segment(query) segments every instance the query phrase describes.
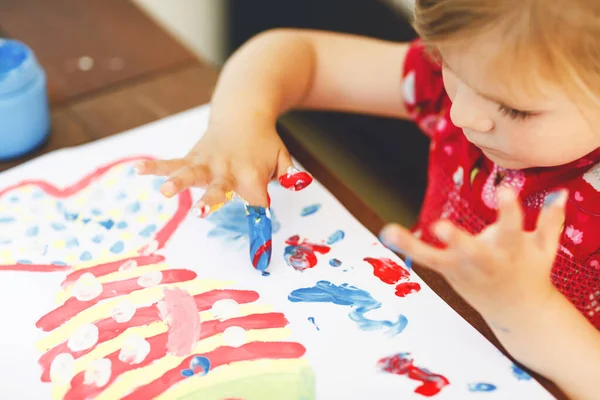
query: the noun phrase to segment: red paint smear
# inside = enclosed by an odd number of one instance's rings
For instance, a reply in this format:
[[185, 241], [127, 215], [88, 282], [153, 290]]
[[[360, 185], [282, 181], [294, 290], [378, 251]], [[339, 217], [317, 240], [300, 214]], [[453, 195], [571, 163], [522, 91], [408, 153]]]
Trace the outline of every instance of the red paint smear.
[[[229, 327], [234, 326], [240, 327], [246, 330], [255, 329], [262, 329], [281, 328], [286, 326], [288, 322], [283, 314], [279, 313], [268, 313], [264, 314], [256, 314], [222, 321], [214, 320], [208, 321], [200, 324], [200, 341], [223, 332]], [[150, 352], [147, 356], [141, 363], [132, 365], [124, 363], [118, 359], [119, 351], [114, 352], [104, 357], [111, 361], [112, 369], [112, 373], [106, 387], [116, 380], [122, 374], [126, 372], [144, 367], [159, 359], [163, 358], [167, 353], [166, 349], [168, 338], [168, 333], [163, 333], [146, 339], [150, 345]], [[84, 398], [93, 398], [104, 389], [93, 385], [84, 385], [84, 372], [80, 372], [71, 381], [71, 388], [64, 397], [64, 400], [76, 400]], [[244, 348], [247, 344], [237, 349], [229, 347], [222, 347], [214, 351], [218, 351], [224, 349], [226, 354]], [[260, 351], [258, 356], [264, 358], [268, 357], [269, 353], [266, 351]], [[276, 349], [286, 344], [284, 343], [274, 343]], [[248, 356], [254, 355], [247, 352], [241, 351]], [[211, 360], [211, 369], [214, 364], [212, 359], [208, 358]], [[188, 365], [191, 357], [187, 359]], [[137, 398], [150, 398], [142, 396]]]
[[164, 289], [164, 297], [161, 309], [166, 315], [162, 315], [168, 327], [168, 334], [167, 349], [169, 354], [181, 357], [191, 353], [199, 338], [200, 316], [196, 304], [195, 299], [186, 291], [179, 288]]
[[286, 244], [294, 246], [292, 249], [285, 249], [285, 256], [289, 257], [288, 264], [298, 270], [303, 270], [315, 267], [318, 261], [315, 253], [326, 254], [330, 251], [330, 247], [325, 245], [312, 243], [305, 240], [300, 241], [299, 235], [295, 235], [286, 240]]
[[[239, 347], [240, 348], [224, 347], [218, 348], [211, 352], [197, 355], [210, 359], [211, 365], [211, 370], [217, 367], [224, 365], [242, 361], [249, 361], [261, 359], [292, 359], [302, 357], [306, 350], [301, 344], [292, 342], [252, 342]], [[188, 368], [190, 362], [195, 355], [186, 358], [178, 367], [167, 372], [160, 378], [150, 383], [140, 387], [127, 396], [123, 398], [128, 400], [153, 398], [163, 393], [177, 383], [187, 378], [183, 377], [179, 372], [183, 369]]]
[[399, 297], [405, 297], [410, 294], [418, 292], [422, 289], [421, 288], [420, 284], [416, 282], [405, 282], [398, 284], [396, 287], [395, 295]]
[[272, 240], [267, 240], [263, 245], [259, 247], [255, 254], [253, 258], [253, 265], [256, 269], [260, 260], [260, 259], [265, 252], [270, 252], [271, 250], [272, 244]]
[[[103, 284], [103, 290], [101, 294], [93, 300], [81, 302], [74, 297], [69, 298], [64, 304], [42, 317], [37, 321], [36, 326], [46, 332], [50, 331], [58, 327], [79, 313], [103, 300], [123, 295], [129, 294], [135, 291], [145, 289], [145, 288], [139, 285], [136, 278]], [[193, 271], [180, 269], [162, 271], [162, 279], [160, 284], [178, 283], [188, 281], [196, 278], [197, 274]]]
[[176, 212], [166, 225], [156, 234], [155, 239], [158, 243], [158, 249], [163, 248], [166, 243], [181, 223], [185, 218], [191, 208], [192, 204], [192, 199], [191, 192], [187, 190], [179, 194], [178, 199], [178, 208]]
[[311, 184], [313, 180], [312, 176], [307, 173], [303, 171], [299, 171], [292, 174], [286, 174], [279, 177], [279, 182], [282, 187], [296, 191], [302, 190]]
[[392, 260], [387, 258], [382, 258], [378, 259], [374, 258], [365, 258], [364, 260], [372, 265], [374, 269], [374, 275], [378, 277], [382, 282], [389, 284], [395, 284], [402, 280], [406, 280], [410, 278], [410, 273], [405, 269]]
[[0, 265], [0, 271], [7, 271], [30, 272], [63, 272], [71, 270], [71, 266], [46, 265], [38, 264], [15, 264], [11, 265]]
[[[50, 382], [50, 366], [53, 360], [58, 354], [65, 353], [69, 353], [76, 359], [92, 351], [100, 344], [111, 340], [117, 337], [127, 329], [133, 327], [147, 325], [155, 322], [161, 319], [156, 303], [146, 307], [138, 308], [131, 320], [125, 323], [119, 323], [111, 318], [107, 318], [94, 322], [99, 331], [99, 337], [97, 343], [92, 347], [86, 350], [78, 352], [72, 352], [68, 347], [66, 342], [56, 346], [42, 355], [38, 361], [43, 370], [41, 380], [44, 382]], [[258, 300], [259, 296], [257, 292], [240, 290], [215, 290], [193, 296], [198, 312], [209, 310], [216, 301], [224, 299], [230, 299], [235, 301], [239, 304], [244, 304], [251, 303]]]
[[135, 261], [138, 266], [156, 264], [164, 261], [165, 257], [158, 255], [151, 255], [147, 256], [144, 256], [128, 258], [104, 264], [95, 265], [95, 266], [75, 271], [68, 275], [62, 283], [62, 288], [67, 288], [73, 284], [85, 273], [91, 273], [97, 278], [118, 271], [123, 264], [129, 261]]
[[394, 356], [383, 358], [378, 361], [378, 367], [387, 372], [398, 375], [406, 375], [409, 379], [422, 382], [422, 384], [415, 389], [415, 392], [425, 396], [433, 396], [437, 394], [446, 386], [450, 383], [447, 378], [441, 375], [432, 373], [424, 369], [414, 366], [413, 361], [409, 354], [396, 354]]

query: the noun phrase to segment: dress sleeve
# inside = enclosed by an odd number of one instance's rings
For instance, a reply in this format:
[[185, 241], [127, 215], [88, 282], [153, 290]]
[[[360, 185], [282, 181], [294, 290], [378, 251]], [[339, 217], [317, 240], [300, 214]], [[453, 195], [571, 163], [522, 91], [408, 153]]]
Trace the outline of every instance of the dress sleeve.
[[446, 120], [450, 105], [450, 101], [444, 87], [441, 66], [430, 59], [420, 39], [411, 43], [405, 59], [403, 71], [403, 97], [405, 106], [412, 120], [417, 123], [424, 133], [431, 137], [438, 131], [437, 126], [440, 120]]

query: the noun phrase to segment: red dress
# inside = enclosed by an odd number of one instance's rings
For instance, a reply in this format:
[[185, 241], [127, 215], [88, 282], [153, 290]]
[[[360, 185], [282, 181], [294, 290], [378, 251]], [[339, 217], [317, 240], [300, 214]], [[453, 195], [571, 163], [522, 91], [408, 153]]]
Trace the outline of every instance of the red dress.
[[525, 211], [525, 225], [528, 230], [534, 229], [541, 208], [548, 194], [563, 187], [569, 190], [565, 224], [558, 253], [551, 275], [554, 284], [589, 320], [596, 328], [600, 329], [600, 148], [587, 156], [563, 166], [522, 170], [510, 170], [497, 166], [476, 147], [467, 140], [460, 129], [453, 125], [450, 119], [451, 102], [444, 89], [441, 67], [428, 59], [420, 41], [415, 41], [408, 52], [403, 71], [404, 84], [403, 88], [405, 104], [412, 118], [431, 139], [427, 192], [418, 222], [413, 230], [422, 240], [435, 245], [440, 245], [429, 229], [430, 224], [441, 218], [448, 219], [472, 234], [477, 234], [497, 219], [496, 192], [499, 187], [506, 186], [512, 187], [519, 191], [519, 197]]

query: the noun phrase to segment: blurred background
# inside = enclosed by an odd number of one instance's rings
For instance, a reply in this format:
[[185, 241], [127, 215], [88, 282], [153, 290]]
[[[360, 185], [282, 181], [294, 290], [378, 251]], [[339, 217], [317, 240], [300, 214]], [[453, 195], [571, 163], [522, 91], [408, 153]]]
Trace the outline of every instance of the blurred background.
[[[230, 54], [252, 36], [264, 30], [276, 27], [291, 27], [319, 29], [360, 34], [389, 40], [406, 41], [413, 39], [415, 35], [410, 25], [413, 0], [153, 0], [134, 0], [147, 14], [199, 56], [218, 66], [222, 65]], [[282, 117], [282, 121], [299, 140], [385, 219], [412, 225], [421, 204], [425, 188], [428, 141], [411, 123], [389, 119], [331, 113], [309, 112], [293, 112]]]

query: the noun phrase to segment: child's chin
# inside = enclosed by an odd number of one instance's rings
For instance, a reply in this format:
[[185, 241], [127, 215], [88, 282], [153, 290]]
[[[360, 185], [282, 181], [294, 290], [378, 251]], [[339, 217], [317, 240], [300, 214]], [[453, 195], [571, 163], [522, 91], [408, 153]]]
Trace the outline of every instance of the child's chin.
[[492, 153], [482, 149], [482, 151], [486, 156], [488, 158], [495, 164], [500, 167], [507, 169], [517, 170], [530, 168], [531, 166], [521, 161], [513, 159], [509, 159], [497, 154], [492, 154]]

